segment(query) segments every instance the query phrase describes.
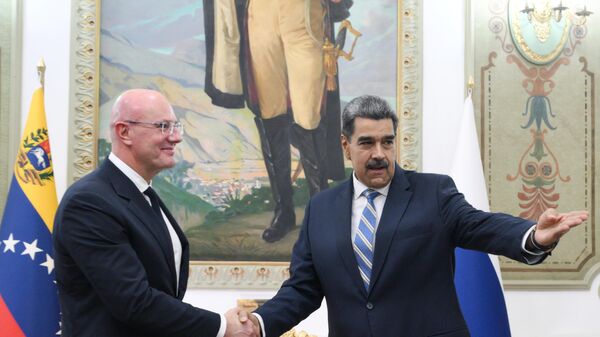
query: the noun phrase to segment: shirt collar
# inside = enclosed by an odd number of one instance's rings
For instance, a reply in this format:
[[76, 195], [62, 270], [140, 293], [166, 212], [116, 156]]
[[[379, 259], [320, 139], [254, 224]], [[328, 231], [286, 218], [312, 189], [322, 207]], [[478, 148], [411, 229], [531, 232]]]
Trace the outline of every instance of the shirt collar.
[[374, 190], [378, 192], [382, 195], [386, 197], [387, 197], [388, 192], [390, 187], [391, 181], [385, 186], [377, 189], [368, 187], [361, 182], [359, 181], [354, 172], [353, 171], [352, 178], [353, 176], [354, 196], [354, 200], [358, 199], [363, 193], [365, 190], [370, 189]]
[[151, 187], [151, 181], [149, 185], [145, 179], [134, 170], [128, 165], [114, 154], [111, 152], [108, 157], [108, 161], [109, 160], [132, 181], [142, 194], [150, 185]]

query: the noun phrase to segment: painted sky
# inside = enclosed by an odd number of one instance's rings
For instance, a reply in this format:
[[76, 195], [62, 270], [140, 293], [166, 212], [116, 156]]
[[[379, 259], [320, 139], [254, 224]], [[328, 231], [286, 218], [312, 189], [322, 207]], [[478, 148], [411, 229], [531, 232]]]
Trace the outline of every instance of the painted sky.
[[[170, 56], [193, 65], [204, 67], [204, 49], [203, 6], [202, 1], [179, 0], [165, 1], [127, 1], [105, 0], [102, 4], [102, 29], [117, 38], [126, 41], [133, 46], [144, 48], [157, 53]], [[368, 1], [362, 0], [354, 2], [349, 19], [355, 28], [362, 32], [363, 36], [359, 40], [355, 53], [355, 59], [351, 63], [341, 59], [339, 64], [342, 96], [351, 97], [367, 93], [393, 98], [396, 92], [396, 52], [397, 30], [397, 0], [380, 0]], [[111, 53], [104, 49], [103, 54]]]
[[204, 40], [202, 1], [177, 0], [161, 1], [121, 1], [111, 0], [102, 2], [102, 28], [110, 31], [113, 35], [122, 37], [135, 45], [159, 51], [174, 50], [179, 42], [183, 40], [193, 39]]

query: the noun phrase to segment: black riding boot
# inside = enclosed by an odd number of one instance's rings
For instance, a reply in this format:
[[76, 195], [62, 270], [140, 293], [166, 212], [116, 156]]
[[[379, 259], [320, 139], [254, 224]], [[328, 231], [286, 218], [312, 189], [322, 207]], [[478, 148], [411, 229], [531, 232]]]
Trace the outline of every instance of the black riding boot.
[[309, 190], [310, 196], [313, 196], [320, 191], [328, 188], [326, 163], [326, 135], [325, 130], [321, 125], [313, 130], [307, 130], [296, 124], [292, 124], [292, 131], [300, 153], [300, 157]]
[[279, 240], [285, 236], [295, 225], [295, 215], [293, 201], [293, 194], [291, 178], [291, 168], [290, 137], [289, 130], [291, 122], [288, 115], [282, 115], [271, 119], [265, 119], [255, 118], [261, 141], [261, 146], [265, 164], [268, 174], [273, 198], [275, 203], [274, 216], [268, 228], [263, 232], [262, 237], [266, 242], [274, 242]]

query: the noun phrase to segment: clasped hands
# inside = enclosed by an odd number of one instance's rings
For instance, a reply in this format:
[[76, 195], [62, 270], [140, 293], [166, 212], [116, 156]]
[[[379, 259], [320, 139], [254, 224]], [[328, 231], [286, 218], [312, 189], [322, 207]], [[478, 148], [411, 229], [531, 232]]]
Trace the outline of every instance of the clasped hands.
[[259, 323], [257, 318], [251, 314], [248, 313], [244, 310], [237, 308], [232, 308], [225, 313], [225, 317], [227, 322], [226, 325], [225, 337], [259, 337], [261, 336]]

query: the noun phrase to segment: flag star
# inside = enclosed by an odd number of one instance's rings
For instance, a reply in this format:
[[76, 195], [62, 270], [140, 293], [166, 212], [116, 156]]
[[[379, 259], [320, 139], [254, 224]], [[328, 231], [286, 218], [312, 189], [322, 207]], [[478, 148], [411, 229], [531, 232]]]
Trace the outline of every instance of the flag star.
[[13, 236], [12, 232], [9, 236], [8, 240], [3, 240], [3, 241], [5, 245], [4, 250], [3, 252], [5, 253], [9, 250], [13, 252], [14, 254], [15, 250], [15, 245], [21, 240], [15, 240], [14, 241]]
[[54, 267], [54, 261], [50, 255], [46, 254], [46, 261], [43, 263], [39, 265], [47, 268], [48, 270], [48, 274], [49, 274], [53, 271]]
[[29, 255], [32, 260], [36, 259], [35, 258], [35, 254], [44, 251], [37, 247], [37, 239], [32, 242], [33, 243], [28, 243], [24, 241], [23, 242], [25, 248], [21, 255]]

